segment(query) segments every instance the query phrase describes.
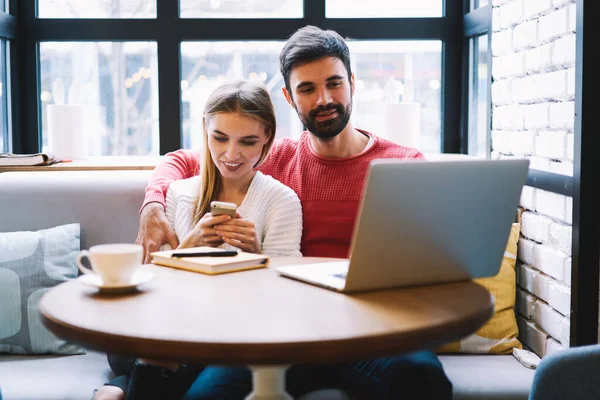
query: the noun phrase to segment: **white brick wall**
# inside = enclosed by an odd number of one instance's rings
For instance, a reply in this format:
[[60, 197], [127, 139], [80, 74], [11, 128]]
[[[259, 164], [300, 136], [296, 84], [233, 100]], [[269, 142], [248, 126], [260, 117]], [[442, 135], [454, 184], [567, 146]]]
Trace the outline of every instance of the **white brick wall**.
[[[570, 32], [569, 29], [569, 21], [567, 8], [561, 8], [539, 18], [538, 31], [538, 37], [540, 41], [545, 42]], [[530, 0], [526, 3], [532, 2]]]
[[575, 68], [571, 68], [567, 70], [567, 95], [569, 99], [573, 99], [574, 98], [575, 88]]
[[574, 50], [576, 45], [576, 36], [574, 33], [556, 40], [553, 44], [552, 51], [551, 61], [554, 66], [559, 67], [559, 66], [568, 67], [574, 66], [575, 62], [575, 54]]
[[575, 106], [574, 101], [565, 101], [567, 102], [549, 103], [549, 125], [555, 128], [565, 129], [569, 132], [573, 132], [574, 128], [575, 110]]
[[546, 355], [547, 355], [551, 354], [557, 351], [563, 350], [566, 348], [559, 343], [559, 342], [549, 337], [546, 343]]
[[[535, 46], [538, 40], [537, 36], [538, 23], [535, 19], [516, 26], [512, 32], [512, 42], [506, 41], [501, 37], [497, 41], [499, 47], [502, 47], [504, 53], [508, 52], [508, 50], [514, 50], [518, 51]], [[498, 35], [502, 35], [505, 32], [511, 32], [509, 29], [498, 33]], [[509, 47], [505, 45], [509, 43]]]
[[[569, 31], [574, 32], [576, 31], [576, 6], [575, 4], [571, 4], [571, 5], [567, 7], [568, 13], [568, 27]], [[562, 1], [565, 2], [572, 3], [572, 0], [570, 1]]]
[[526, 0], [524, 3], [524, 15], [526, 19], [530, 19], [531, 17], [536, 16], [552, 7], [552, 0]]
[[500, 28], [505, 29], [509, 28], [515, 25], [520, 22], [523, 16], [523, 0], [512, 0], [503, 5], [499, 7], [499, 16]]
[[[494, 0], [492, 14], [492, 72], [493, 76], [492, 95], [492, 157], [496, 159], [511, 157], [526, 157], [530, 159], [530, 168], [572, 176], [574, 148], [575, 34], [575, 0]], [[524, 209], [518, 251], [516, 307], [521, 341], [541, 357], [569, 346], [570, 287], [571, 283], [572, 198], [529, 187], [525, 187], [521, 193], [520, 204]]]
[[522, 114], [524, 118], [524, 122], [523, 127], [528, 130], [544, 128], [548, 126], [550, 116], [549, 115], [550, 107], [551, 107], [550, 103], [539, 103], [536, 104], [520, 106], [522, 109]]
[[525, 73], [530, 74], [537, 72], [544, 71], [550, 68], [551, 64], [551, 56], [552, 44], [546, 44], [531, 49], [524, 52], [525, 56]]

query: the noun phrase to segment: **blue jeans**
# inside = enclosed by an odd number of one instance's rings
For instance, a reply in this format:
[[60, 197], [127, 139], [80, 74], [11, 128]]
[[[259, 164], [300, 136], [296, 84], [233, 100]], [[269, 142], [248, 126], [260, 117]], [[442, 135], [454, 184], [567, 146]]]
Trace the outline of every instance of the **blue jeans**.
[[[422, 351], [403, 355], [342, 364], [297, 365], [291, 366], [286, 373], [286, 391], [295, 398], [316, 390], [330, 388], [341, 389], [355, 399], [452, 399], [452, 386], [445, 374], [442, 366], [435, 354], [429, 351]], [[200, 374], [184, 397], [185, 400], [206, 400], [210, 399], [229, 400], [244, 399], [251, 391], [252, 382], [250, 370], [245, 367], [209, 366]]]

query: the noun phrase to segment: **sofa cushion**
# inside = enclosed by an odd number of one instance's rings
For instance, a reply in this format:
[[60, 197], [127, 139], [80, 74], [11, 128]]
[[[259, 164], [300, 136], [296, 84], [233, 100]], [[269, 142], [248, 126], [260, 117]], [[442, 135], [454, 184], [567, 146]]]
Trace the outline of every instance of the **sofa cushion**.
[[513, 348], [523, 348], [517, 337], [519, 333], [514, 311], [516, 292], [516, 280], [515, 269], [517, 248], [520, 232], [520, 223], [514, 223], [511, 228], [504, 255], [499, 272], [496, 276], [473, 280], [488, 290], [495, 299], [494, 315], [487, 323], [474, 333], [459, 341], [447, 344], [438, 349], [437, 353], [501, 354], [511, 354]]
[[48, 399], [59, 400], [91, 400], [94, 390], [113, 378], [105, 353], [89, 351], [84, 355], [58, 356], [32, 356], [0, 355], [0, 383], [5, 400], [44, 400]]
[[453, 400], [527, 400], [530, 392], [535, 370], [526, 368], [519, 363], [512, 355], [472, 355], [461, 354], [457, 355], [440, 355], [439, 358], [449, 379], [453, 385]]
[[38, 309], [38, 304], [43, 294], [56, 285], [77, 276], [76, 256], [80, 249], [80, 224], [69, 224], [43, 230], [22, 232], [0, 233], [0, 353], [25, 354], [80, 354], [86, 351], [79, 346], [67, 343], [54, 335], [42, 324]]

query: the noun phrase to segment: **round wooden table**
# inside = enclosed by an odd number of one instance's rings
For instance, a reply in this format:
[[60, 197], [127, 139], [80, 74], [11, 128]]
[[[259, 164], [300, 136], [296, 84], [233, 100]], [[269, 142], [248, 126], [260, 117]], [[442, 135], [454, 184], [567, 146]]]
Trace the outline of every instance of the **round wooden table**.
[[119, 354], [191, 363], [249, 365], [253, 372], [253, 393], [249, 398], [287, 399], [284, 388], [285, 369], [288, 364], [351, 361], [423, 349], [432, 349], [444, 343], [459, 339], [477, 330], [493, 315], [493, 300], [485, 289], [473, 282], [466, 282], [369, 292], [346, 295], [279, 276], [273, 267], [292, 264], [321, 262], [332, 259], [314, 258], [272, 258], [269, 268], [212, 276], [152, 265], [142, 266], [157, 276], [131, 294], [103, 294], [74, 280], [56, 286], [44, 295], [39, 305], [44, 324], [57, 336], [88, 347]]

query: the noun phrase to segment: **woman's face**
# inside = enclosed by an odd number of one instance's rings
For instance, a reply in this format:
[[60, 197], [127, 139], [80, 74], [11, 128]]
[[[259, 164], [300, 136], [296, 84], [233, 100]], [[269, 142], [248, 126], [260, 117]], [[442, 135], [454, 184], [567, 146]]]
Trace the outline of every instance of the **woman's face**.
[[260, 158], [264, 146], [269, 138], [265, 132], [265, 124], [238, 113], [218, 113], [206, 117], [206, 129], [208, 138], [208, 147], [213, 161], [224, 178], [232, 180], [242, 179], [254, 173], [254, 166]]

